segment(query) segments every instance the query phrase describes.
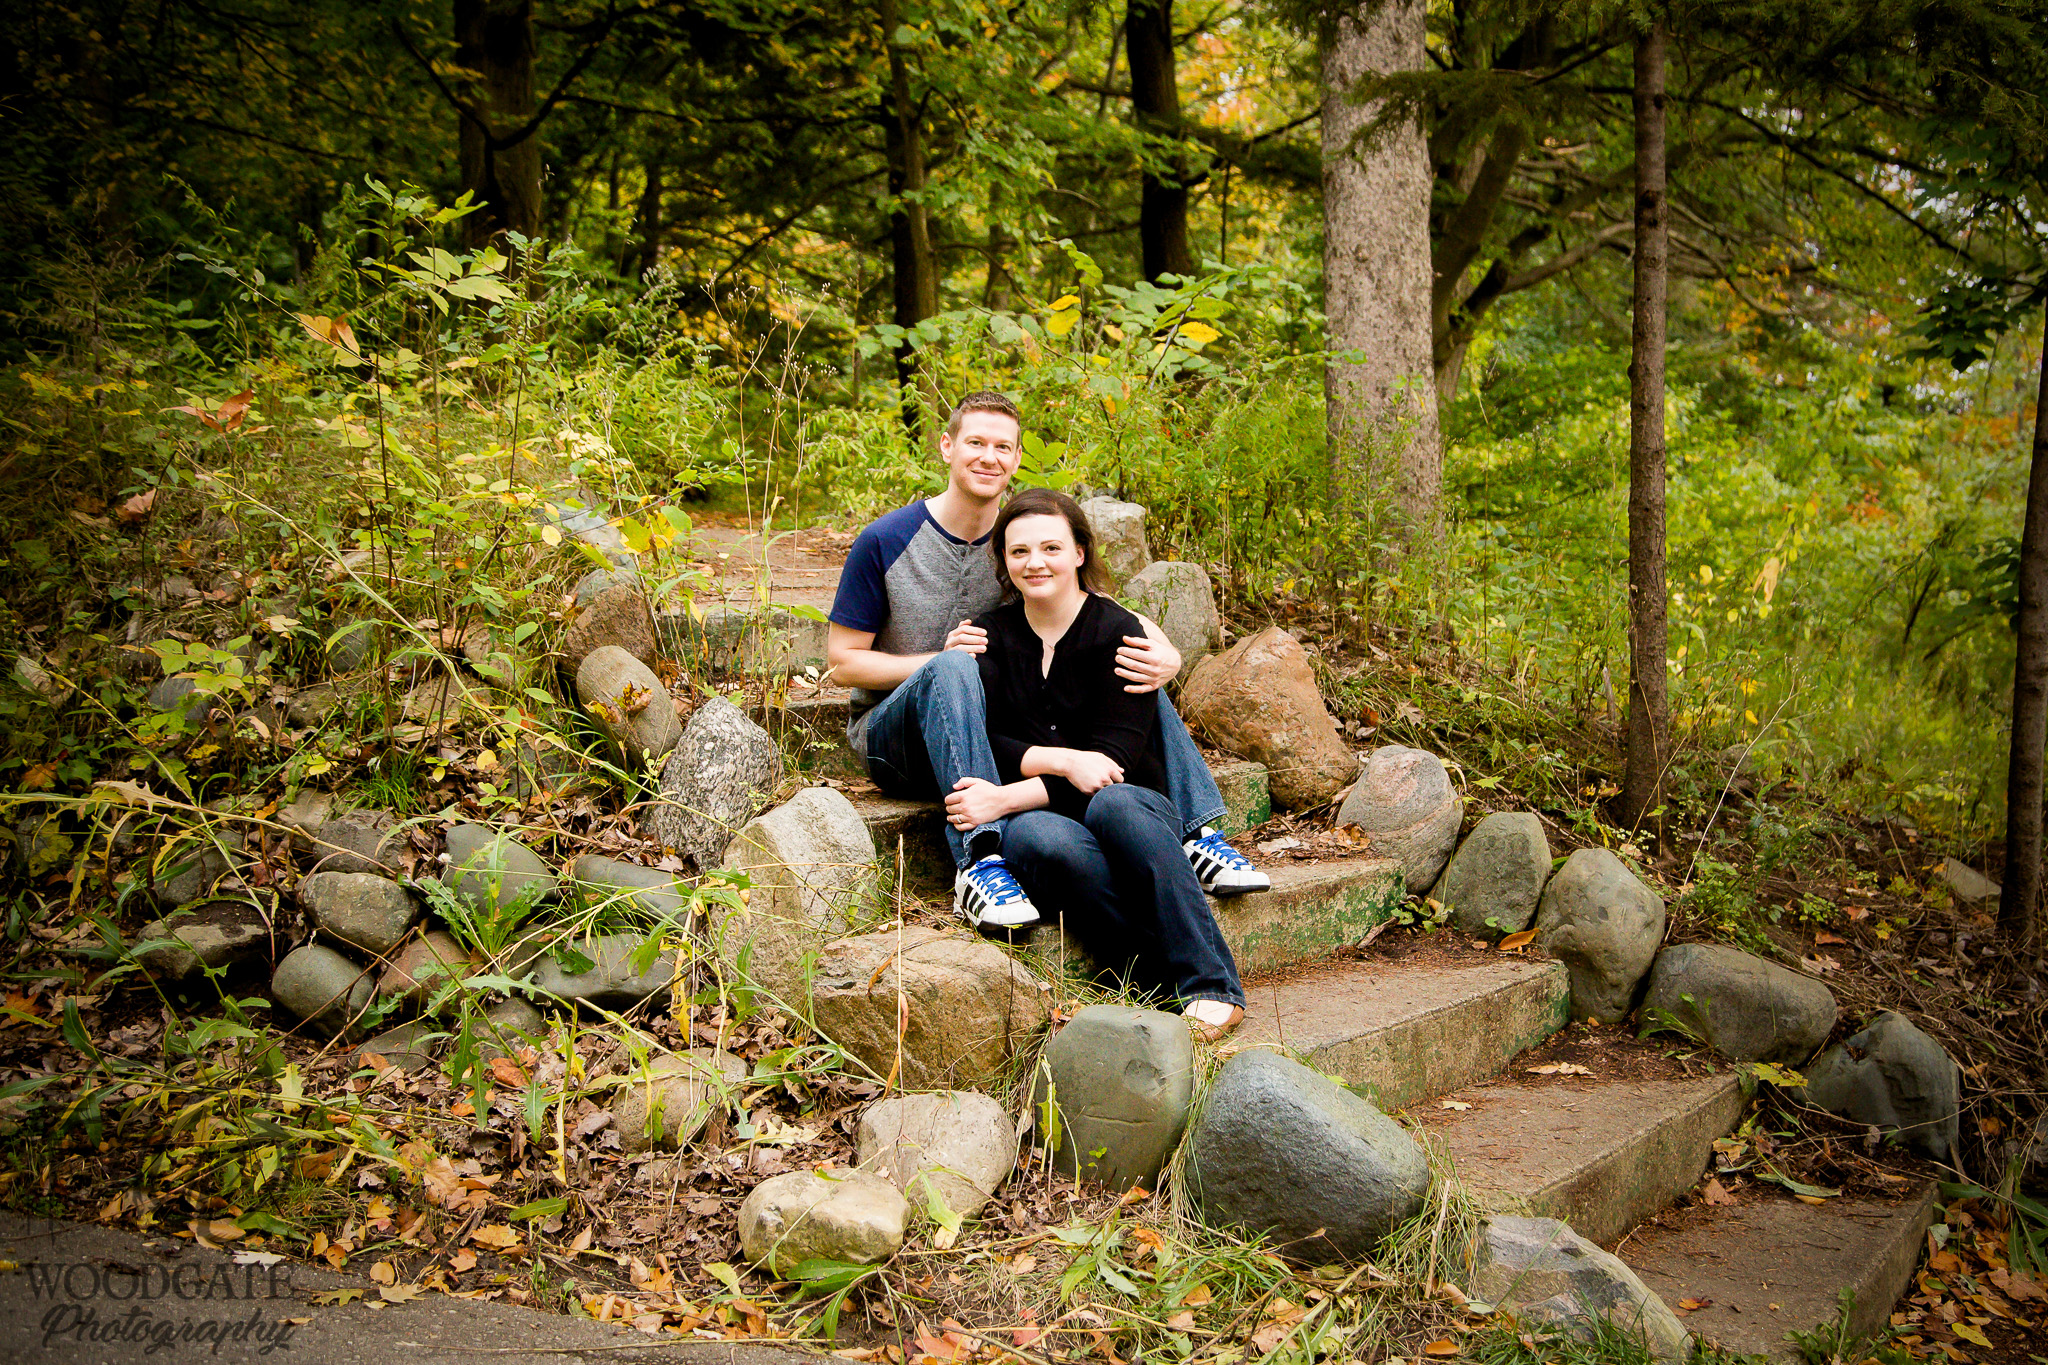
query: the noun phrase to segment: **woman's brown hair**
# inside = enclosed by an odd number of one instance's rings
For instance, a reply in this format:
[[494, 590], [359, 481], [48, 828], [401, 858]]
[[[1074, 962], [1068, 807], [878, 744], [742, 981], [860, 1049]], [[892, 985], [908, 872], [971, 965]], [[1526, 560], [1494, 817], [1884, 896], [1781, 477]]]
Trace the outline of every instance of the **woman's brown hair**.
[[1007, 600], [1018, 595], [1008, 575], [1006, 563], [1007, 529], [1018, 518], [1035, 515], [1054, 515], [1065, 519], [1084, 558], [1077, 573], [1081, 587], [1086, 591], [1107, 595], [1112, 593], [1113, 584], [1097, 553], [1093, 532], [1081, 507], [1070, 495], [1048, 488], [1036, 487], [1023, 490], [1014, 495], [1000, 512], [990, 536], [989, 545], [997, 579], [1003, 588]]

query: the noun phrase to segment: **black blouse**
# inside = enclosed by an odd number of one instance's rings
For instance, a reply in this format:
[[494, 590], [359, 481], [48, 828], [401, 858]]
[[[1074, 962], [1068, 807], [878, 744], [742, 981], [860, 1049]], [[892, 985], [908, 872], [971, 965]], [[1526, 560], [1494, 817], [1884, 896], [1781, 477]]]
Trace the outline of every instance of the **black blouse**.
[[[1157, 752], [1158, 700], [1154, 693], [1126, 693], [1124, 680], [1113, 672], [1123, 637], [1145, 633], [1137, 617], [1110, 598], [1090, 593], [1073, 623], [1055, 647], [1050, 669], [1042, 673], [1043, 643], [1028, 623], [1020, 599], [974, 619], [988, 634], [988, 648], [979, 657], [990, 740], [1003, 782], [1019, 782], [1024, 753], [1034, 745], [1100, 752], [1123, 767], [1125, 782], [1166, 792], [1165, 771]], [[1052, 811], [1079, 821], [1091, 799], [1060, 776], [1042, 775]]]

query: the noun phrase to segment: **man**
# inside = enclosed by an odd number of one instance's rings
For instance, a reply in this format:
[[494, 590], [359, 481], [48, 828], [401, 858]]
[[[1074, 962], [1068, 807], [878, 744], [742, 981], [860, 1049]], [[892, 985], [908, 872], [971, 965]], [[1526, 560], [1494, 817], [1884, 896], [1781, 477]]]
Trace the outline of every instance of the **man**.
[[[986, 634], [969, 622], [1002, 600], [986, 541], [1021, 457], [1021, 420], [1013, 402], [998, 392], [969, 393], [958, 403], [938, 444], [948, 477], [944, 492], [888, 514], [864, 529], [851, 551], [829, 619], [828, 660], [833, 679], [855, 690], [847, 738], [877, 786], [891, 795], [940, 800], [971, 779], [1001, 783], [986, 733], [985, 706], [976, 655], [986, 648]], [[1223, 896], [1270, 889], [1270, 881], [1214, 832], [1226, 809], [1211, 774], [1176, 713], [1161, 693], [1161, 739], [1170, 795], [1182, 819], [1185, 849], [1206, 891]], [[978, 929], [997, 932], [1034, 924], [1040, 917], [1001, 859], [1002, 819], [962, 831], [948, 822], [945, 833], [956, 864], [955, 911]], [[1155, 691], [1178, 673], [1182, 658], [1148, 619], [1145, 637], [1124, 637], [1117, 672], [1134, 692]]]

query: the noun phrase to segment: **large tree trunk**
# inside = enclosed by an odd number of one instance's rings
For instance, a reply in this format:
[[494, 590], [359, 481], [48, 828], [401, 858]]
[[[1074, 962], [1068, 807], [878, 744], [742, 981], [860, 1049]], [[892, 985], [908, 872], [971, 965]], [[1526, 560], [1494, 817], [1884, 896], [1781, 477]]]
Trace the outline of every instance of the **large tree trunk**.
[[1999, 923], [2030, 955], [2040, 951], [2039, 917], [2043, 857], [2044, 742], [2048, 742], [2048, 314], [2044, 314], [2043, 342], [2028, 491], [2020, 559], [2016, 655], [2007, 796], [2006, 865], [2003, 873]]
[[1638, 828], [1662, 803], [1664, 774], [1669, 762], [1667, 655], [1665, 384], [1668, 232], [1666, 194], [1665, 79], [1666, 32], [1658, 22], [1637, 40], [1634, 74], [1635, 202], [1629, 518], [1629, 613], [1632, 662], [1624, 775], [1617, 813], [1624, 824]]
[[[1172, 23], [1172, 0], [1128, 0], [1126, 28], [1133, 108], [1141, 131], [1179, 138], [1181, 116]], [[1189, 193], [1184, 157], [1176, 154], [1164, 176], [1145, 171], [1141, 180], [1140, 236], [1143, 277], [1154, 280], [1165, 273], [1191, 277], [1196, 269], [1188, 234]]]
[[461, 115], [459, 157], [463, 187], [484, 207], [462, 220], [463, 239], [468, 246], [481, 246], [507, 230], [538, 237], [542, 219], [541, 146], [537, 129], [508, 146], [499, 143], [524, 129], [535, 113], [534, 74], [535, 47], [531, 0], [453, 0], [457, 65], [478, 75], [467, 91], [469, 108], [482, 116]]
[[[907, 329], [938, 312], [937, 271], [926, 206], [918, 199], [927, 184], [919, 109], [911, 94], [907, 59], [894, 37], [899, 21], [895, 0], [879, 0], [879, 19], [889, 63], [890, 85], [882, 114], [890, 196], [893, 322]], [[916, 371], [914, 351], [907, 343], [897, 350], [897, 366], [905, 419], [915, 435], [919, 425], [914, 390]]]
[[1411, 124], [1386, 130], [1368, 144], [1358, 141], [1378, 106], [1354, 102], [1350, 94], [1362, 79], [1424, 65], [1425, 7], [1423, 0], [1389, 0], [1375, 9], [1340, 18], [1327, 36], [1323, 58], [1324, 102], [1321, 123], [1324, 164], [1325, 304], [1329, 344], [1334, 351], [1359, 350], [1361, 361], [1330, 364], [1326, 371], [1326, 419], [1333, 475], [1363, 515], [1359, 499], [1391, 494], [1396, 537], [1414, 549], [1433, 541], [1439, 526], [1441, 458], [1432, 364], [1429, 211], [1432, 178], [1422, 131]]

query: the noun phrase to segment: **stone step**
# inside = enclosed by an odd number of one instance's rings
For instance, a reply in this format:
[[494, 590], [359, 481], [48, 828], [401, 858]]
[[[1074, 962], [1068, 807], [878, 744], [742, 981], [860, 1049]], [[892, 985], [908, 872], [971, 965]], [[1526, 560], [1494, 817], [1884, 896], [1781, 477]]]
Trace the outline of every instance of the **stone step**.
[[1709, 1304], [1681, 1315], [1687, 1328], [1734, 1352], [1762, 1354], [1790, 1362], [1800, 1358], [1784, 1334], [1832, 1324], [1839, 1315], [1838, 1292], [1846, 1286], [1856, 1292], [1848, 1325], [1852, 1335], [1867, 1335], [1883, 1324], [1912, 1279], [1933, 1210], [1936, 1190], [1931, 1180], [1904, 1185], [1898, 1199], [1837, 1198], [1812, 1206], [1787, 1198], [1748, 1193], [1736, 1205], [1694, 1205], [1635, 1228], [1619, 1252], [1645, 1283], [1675, 1309], [1686, 1299]]
[[1241, 1045], [1278, 1044], [1301, 1055], [1311, 1067], [1341, 1077], [1384, 1110], [1394, 1110], [1496, 1075], [1518, 1054], [1540, 1044], [1569, 1022], [1569, 979], [1563, 963], [1498, 955], [1450, 965], [1413, 965], [1396, 962], [1330, 961], [1266, 979], [1247, 980], [1247, 1016], [1236, 1038]]
[[1410, 1116], [1443, 1141], [1468, 1189], [1488, 1211], [1560, 1218], [1589, 1240], [1608, 1245], [1693, 1187], [1711, 1157], [1713, 1141], [1733, 1130], [1744, 1104], [1736, 1072], [1725, 1070], [1698, 1079], [1644, 1080], [1513, 1075], [1459, 1089], [1442, 1098], [1471, 1107], [1452, 1111], [1431, 1100], [1410, 1110]]

